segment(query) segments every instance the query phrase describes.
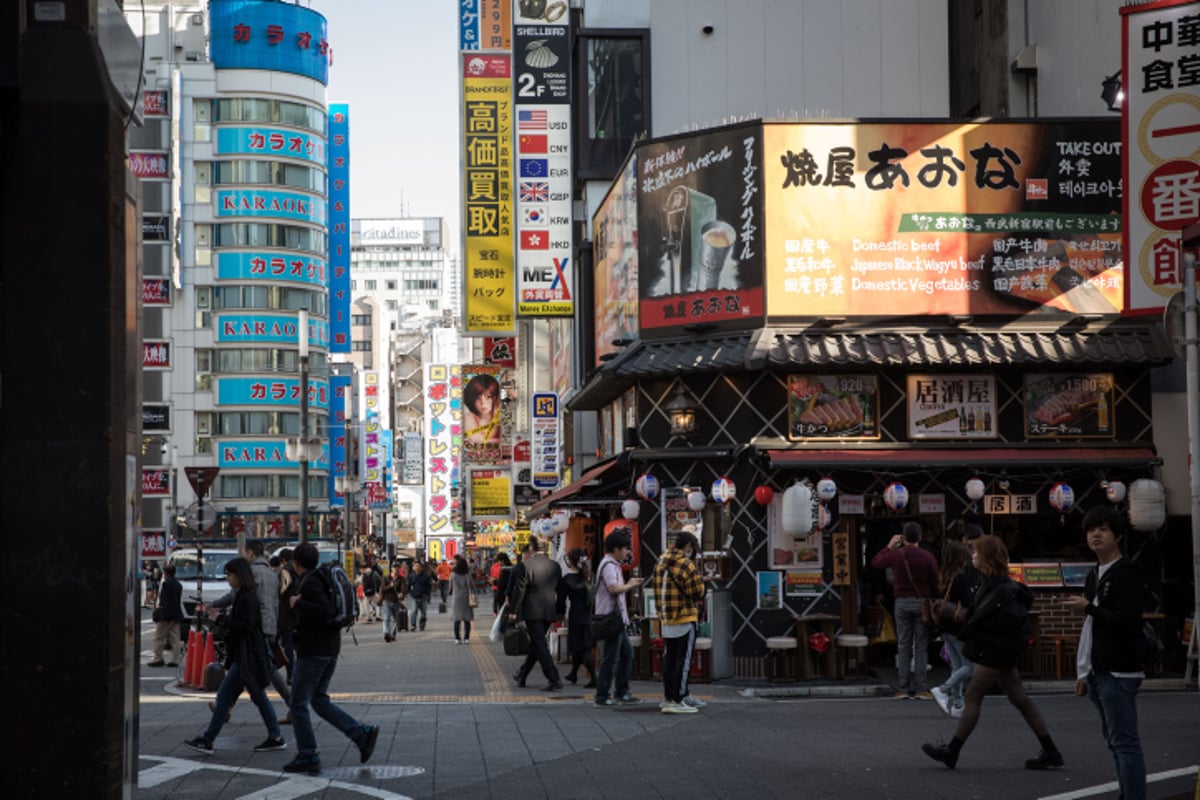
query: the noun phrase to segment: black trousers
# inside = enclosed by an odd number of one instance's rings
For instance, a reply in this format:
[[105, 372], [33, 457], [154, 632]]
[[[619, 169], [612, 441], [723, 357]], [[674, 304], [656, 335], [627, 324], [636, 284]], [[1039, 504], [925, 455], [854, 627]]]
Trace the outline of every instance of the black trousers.
[[688, 694], [687, 678], [695, 637], [696, 626], [693, 622], [687, 634], [681, 636], [664, 638], [663, 671], [664, 694], [666, 701], [678, 703]]
[[550, 652], [546, 636], [549, 623], [544, 620], [525, 620], [526, 627], [530, 637], [532, 648], [520, 670], [522, 674], [527, 676], [532, 670], [535, 663], [540, 664], [543, 673], [549, 682], [556, 683], [561, 680], [559, 671]]

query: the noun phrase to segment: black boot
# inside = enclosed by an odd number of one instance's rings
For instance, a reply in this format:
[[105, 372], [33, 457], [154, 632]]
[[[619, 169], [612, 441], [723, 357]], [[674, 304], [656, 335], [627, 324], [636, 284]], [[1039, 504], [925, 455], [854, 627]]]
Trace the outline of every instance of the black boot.
[[1026, 760], [1025, 765], [1026, 769], [1031, 770], [1043, 770], [1060, 767], [1064, 766], [1064, 760], [1060, 752], [1056, 749], [1048, 750], [1042, 749], [1037, 757]]
[[526, 688], [526, 682], [527, 674], [520, 669], [518, 669], [511, 675], [516, 683], [517, 687], [522, 688]]
[[563, 676], [565, 679], [573, 684], [577, 682], [577, 674], [575, 671], [571, 671]]
[[942, 763], [950, 769], [954, 769], [957, 762], [958, 754], [952, 751], [949, 746], [943, 744], [935, 745], [928, 743], [923, 743], [922, 748], [923, 752], [931, 758]]

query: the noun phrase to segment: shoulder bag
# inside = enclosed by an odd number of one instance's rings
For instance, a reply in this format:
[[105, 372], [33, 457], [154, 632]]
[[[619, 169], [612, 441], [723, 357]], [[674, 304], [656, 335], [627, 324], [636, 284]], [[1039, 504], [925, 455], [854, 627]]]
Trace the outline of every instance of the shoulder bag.
[[523, 623], [519, 623], [504, 630], [503, 634], [503, 641], [504, 651], [507, 656], [519, 656], [526, 655], [532, 650], [531, 638]]
[[[614, 607], [611, 612], [601, 615], [594, 613], [594, 605], [590, 620], [590, 627], [594, 641], [606, 641], [616, 636], [625, 626], [618, 600], [614, 597]], [[602, 573], [597, 579], [597, 590], [602, 579]]]
[[[928, 626], [935, 626], [937, 623], [937, 618], [933, 612], [931, 599], [923, 595], [919, 595], [921, 601], [921, 622]], [[903, 545], [900, 549], [901, 557], [910, 581], [915, 589], [918, 585], [914, 578], [912, 573], [904, 551]]]

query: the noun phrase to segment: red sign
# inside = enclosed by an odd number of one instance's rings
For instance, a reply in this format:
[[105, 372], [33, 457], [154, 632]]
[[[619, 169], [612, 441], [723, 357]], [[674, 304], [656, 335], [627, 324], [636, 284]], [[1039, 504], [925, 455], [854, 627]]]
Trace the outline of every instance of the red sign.
[[168, 98], [168, 92], [165, 90], [145, 90], [143, 93], [143, 117], [165, 117], [169, 116]]
[[548, 230], [533, 229], [520, 231], [520, 250], [549, 250], [549, 245], [550, 235]]
[[143, 344], [143, 368], [168, 368], [171, 366], [170, 357], [170, 343], [163, 341], [145, 341]]
[[169, 479], [169, 471], [161, 469], [142, 469], [142, 492], [143, 496], [168, 496], [170, 484]]
[[130, 169], [137, 178], [147, 178], [166, 179], [170, 177], [167, 153], [163, 152], [131, 152], [128, 157]]
[[531, 444], [529, 440], [520, 440], [514, 443], [513, 454], [513, 461], [519, 463], [529, 463], [531, 460]]
[[484, 346], [485, 362], [490, 365], [506, 368], [516, 368], [516, 357], [517, 341], [515, 337], [486, 337]]
[[469, 77], [480, 78], [511, 78], [511, 60], [509, 56], [476, 54], [468, 53], [463, 55], [464, 63], [464, 74]]
[[170, 305], [170, 281], [165, 278], [143, 278], [142, 285], [142, 300], [144, 305]]
[[194, 491], [202, 498], [207, 494], [220, 470], [220, 467], [185, 467], [184, 471], [187, 478]]
[[166, 555], [166, 537], [164, 533], [159, 531], [145, 531], [140, 535], [141, 543], [141, 558], [164, 558]]
[[1200, 221], [1200, 166], [1190, 161], [1174, 160], [1163, 164], [1152, 171], [1142, 186], [1140, 201], [1142, 212], [1152, 225], [1165, 230], [1181, 230]]

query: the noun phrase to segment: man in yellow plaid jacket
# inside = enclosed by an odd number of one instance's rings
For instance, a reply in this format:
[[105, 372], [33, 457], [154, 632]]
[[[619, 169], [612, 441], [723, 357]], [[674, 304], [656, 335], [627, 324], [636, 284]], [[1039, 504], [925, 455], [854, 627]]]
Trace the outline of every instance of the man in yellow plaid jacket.
[[691, 532], [678, 533], [672, 545], [659, 560], [654, 568], [652, 582], [658, 605], [664, 647], [663, 664], [664, 701], [660, 707], [664, 714], [695, 714], [705, 703], [690, 696], [687, 678], [695, 642], [698, 617], [697, 607], [705, 592], [705, 584], [693, 560], [700, 549], [696, 538]]

